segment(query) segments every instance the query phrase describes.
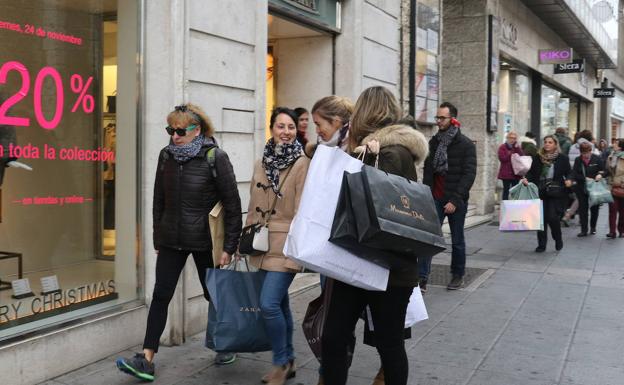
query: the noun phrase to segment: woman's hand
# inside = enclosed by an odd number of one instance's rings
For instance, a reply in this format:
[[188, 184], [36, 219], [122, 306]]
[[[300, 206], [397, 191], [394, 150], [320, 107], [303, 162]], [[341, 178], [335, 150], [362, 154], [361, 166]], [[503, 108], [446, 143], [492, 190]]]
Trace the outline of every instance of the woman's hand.
[[567, 188], [570, 188], [572, 185], [572, 181], [568, 179], [567, 181], [566, 179], [564, 183]]
[[228, 253], [224, 251], [221, 256], [219, 261], [220, 265], [221, 266], [225, 266], [230, 264], [231, 262], [231, 255]]
[[521, 180], [521, 181], [524, 186], [528, 186], [529, 183], [527, 179], [525, 178], [527, 177], [523, 177]]
[[595, 181], [598, 182], [602, 179], [602, 175], [601, 174], [598, 174], [597, 176], [596, 174]]

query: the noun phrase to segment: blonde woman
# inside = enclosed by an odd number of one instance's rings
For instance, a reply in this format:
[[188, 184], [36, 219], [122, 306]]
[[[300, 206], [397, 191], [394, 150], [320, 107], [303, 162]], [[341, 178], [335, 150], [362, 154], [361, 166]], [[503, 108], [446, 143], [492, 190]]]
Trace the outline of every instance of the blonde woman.
[[[158, 352], [159, 341], [166, 324], [169, 303], [172, 298], [181, 272], [189, 254], [193, 255], [205, 299], [210, 300], [205, 282], [206, 268], [213, 268], [212, 245], [208, 223], [208, 214], [217, 202], [221, 201], [225, 210], [225, 228], [224, 251], [221, 257], [221, 264], [228, 263], [232, 254], [236, 251], [242, 227], [241, 204], [233, 168], [226, 153], [217, 148], [213, 138], [214, 128], [210, 120], [199, 107], [192, 104], [177, 106], [167, 117], [166, 133], [170, 136], [170, 144], [162, 149], [159, 156], [154, 189], [153, 212], [153, 242], [157, 254], [156, 269], [156, 280], [148, 315], [143, 351], [130, 358], [119, 358], [116, 363], [120, 370], [143, 380], [154, 381], [154, 355]], [[216, 360], [219, 365], [234, 362], [235, 354], [218, 354]], [[214, 166], [208, 160], [208, 154], [214, 147]]]
[[[324, 328], [322, 340], [323, 370], [325, 385], [344, 385], [347, 381], [349, 365], [347, 354], [355, 326], [364, 309], [369, 306], [375, 328], [376, 347], [380, 355], [385, 376], [385, 383], [396, 385], [406, 385], [408, 376], [408, 363], [404, 345], [404, 325], [407, 306], [414, 287], [418, 285], [418, 266], [412, 269], [397, 271], [391, 270], [387, 291], [383, 292], [366, 290], [336, 281], [333, 287], [331, 301]], [[407, 125], [394, 124], [403, 117], [403, 113], [396, 99], [388, 89], [381, 87], [372, 87], [365, 90], [358, 99], [353, 113], [349, 130], [349, 152], [357, 153], [367, 147], [379, 154], [379, 169], [413, 180], [417, 179], [416, 164], [424, 160], [428, 151], [428, 145], [424, 135]], [[369, 156], [364, 161], [369, 164], [374, 164], [374, 156]]]

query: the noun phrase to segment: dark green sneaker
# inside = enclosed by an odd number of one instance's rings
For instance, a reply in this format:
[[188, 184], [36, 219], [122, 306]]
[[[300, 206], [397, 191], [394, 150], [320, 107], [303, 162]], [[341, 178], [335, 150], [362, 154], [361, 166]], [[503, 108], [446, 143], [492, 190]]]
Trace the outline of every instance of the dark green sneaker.
[[454, 276], [451, 281], [447, 286], [447, 290], [457, 290], [463, 287], [464, 287], [464, 281], [463, 277], [458, 276]]
[[216, 365], [227, 365], [232, 363], [236, 361], [237, 355], [234, 353], [218, 352], [214, 360]]
[[145, 357], [144, 353], [136, 353], [134, 357], [130, 358], [117, 358], [116, 365], [118, 369], [127, 374], [131, 375], [144, 381], [154, 381], [155, 368], [154, 364], [149, 362]]

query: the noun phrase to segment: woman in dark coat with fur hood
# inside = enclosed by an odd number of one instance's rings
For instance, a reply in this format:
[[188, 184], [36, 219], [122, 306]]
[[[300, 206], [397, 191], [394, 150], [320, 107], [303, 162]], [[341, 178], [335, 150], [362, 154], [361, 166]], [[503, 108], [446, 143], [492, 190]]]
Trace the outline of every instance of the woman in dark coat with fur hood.
[[[334, 284], [331, 301], [323, 332], [323, 364], [325, 385], [343, 385], [347, 383], [349, 363], [347, 352], [358, 319], [367, 304], [370, 308], [376, 336], [376, 346], [381, 358], [386, 383], [396, 385], [406, 385], [408, 377], [408, 362], [405, 350], [403, 330], [408, 303], [414, 287], [418, 285], [418, 269], [416, 265], [412, 270], [391, 270], [388, 287], [385, 292], [364, 290], [338, 281]], [[384, 87], [372, 87], [365, 90], [358, 99], [351, 121], [349, 132], [349, 151], [358, 154], [368, 147], [371, 153], [379, 154], [378, 169], [413, 180], [417, 179], [416, 166], [427, 157], [428, 143], [425, 136], [407, 124], [392, 124], [402, 118], [402, 110], [392, 93]], [[365, 163], [372, 165], [376, 155], [366, 156]]]

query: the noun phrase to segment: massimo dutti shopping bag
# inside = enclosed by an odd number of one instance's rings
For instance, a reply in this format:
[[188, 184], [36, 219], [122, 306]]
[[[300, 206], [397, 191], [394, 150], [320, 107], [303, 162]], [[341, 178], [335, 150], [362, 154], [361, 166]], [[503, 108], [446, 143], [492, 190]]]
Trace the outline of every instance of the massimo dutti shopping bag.
[[368, 290], [385, 291], [387, 286], [389, 270], [359, 257], [355, 254], [328, 241], [335, 213], [344, 171], [357, 172], [362, 168], [362, 162], [350, 156], [338, 148], [319, 145], [312, 160], [309, 168], [297, 213], [291, 224], [284, 248], [284, 254], [302, 266], [348, 284]]
[[[385, 260], [391, 267], [400, 269], [407, 264], [416, 265], [419, 257], [430, 257], [441, 252], [446, 248], [430, 188], [424, 185], [399, 176], [387, 173], [370, 166], [364, 165], [361, 172], [347, 176], [347, 183], [341, 187], [347, 189], [351, 200], [351, 208], [358, 234], [357, 244], [337, 240], [341, 224], [335, 220], [330, 241], [337, 242], [347, 249], [365, 247], [374, 252], [390, 254], [395, 258]], [[334, 219], [340, 218], [343, 214], [337, 211]], [[337, 206], [349, 210], [346, 206]], [[402, 262], [396, 261], [397, 256]]]
[[260, 309], [260, 295], [266, 273], [262, 270], [255, 272], [226, 269], [207, 269], [206, 282], [210, 297], [205, 346], [217, 352], [258, 352], [271, 350], [271, 344], [266, 332], [263, 318]]

